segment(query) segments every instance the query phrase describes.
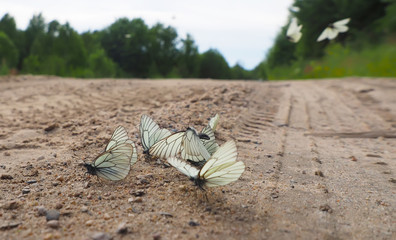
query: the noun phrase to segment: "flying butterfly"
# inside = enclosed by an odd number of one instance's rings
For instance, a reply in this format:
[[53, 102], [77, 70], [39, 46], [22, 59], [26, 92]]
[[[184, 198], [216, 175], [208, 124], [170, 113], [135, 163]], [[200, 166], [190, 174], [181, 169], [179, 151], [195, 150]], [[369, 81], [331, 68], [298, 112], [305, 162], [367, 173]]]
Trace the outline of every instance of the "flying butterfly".
[[237, 151], [235, 142], [231, 140], [222, 145], [210, 158], [200, 170], [192, 166], [186, 162], [179, 159], [175, 157], [171, 157], [166, 160], [171, 164], [171, 165], [184, 174], [200, 188], [200, 189], [205, 190], [205, 187], [213, 187], [225, 185], [238, 180], [241, 175], [245, 169], [245, 164], [240, 161], [236, 161], [237, 157]]
[[292, 18], [292, 19], [286, 34], [289, 41], [292, 42], [297, 43], [300, 39], [302, 35], [301, 31], [302, 25], [300, 25], [298, 26], [296, 18]]
[[317, 40], [317, 42], [327, 39], [331, 40], [337, 37], [338, 34], [341, 33], [346, 32], [348, 29], [349, 28], [345, 25], [350, 22], [350, 18], [345, 18], [347, 19], [340, 20], [330, 24], [325, 29], [320, 35]]
[[148, 155], [150, 147], [160, 140], [171, 135], [170, 131], [166, 129], [161, 129], [158, 124], [153, 121], [150, 117], [146, 115], [142, 115], [139, 127], [142, 146], [143, 148], [143, 152]]
[[84, 166], [87, 170], [87, 174], [95, 175], [102, 179], [114, 181], [122, 180], [129, 174], [130, 168], [137, 160], [137, 153], [135, 145], [128, 137], [127, 132], [123, 126], [118, 126], [114, 131], [111, 138], [106, 146], [105, 151], [98, 156], [92, 163], [84, 163], [83, 167]]
[[201, 140], [202, 139], [210, 140], [209, 136], [203, 133], [198, 133], [194, 128], [190, 127], [185, 131], [177, 132], [159, 141], [152, 146], [149, 150], [149, 154], [162, 159], [166, 159], [170, 157], [176, 156], [180, 153], [182, 158], [191, 160], [197, 162], [201, 161], [206, 160], [210, 157], [210, 153], [206, 149]]

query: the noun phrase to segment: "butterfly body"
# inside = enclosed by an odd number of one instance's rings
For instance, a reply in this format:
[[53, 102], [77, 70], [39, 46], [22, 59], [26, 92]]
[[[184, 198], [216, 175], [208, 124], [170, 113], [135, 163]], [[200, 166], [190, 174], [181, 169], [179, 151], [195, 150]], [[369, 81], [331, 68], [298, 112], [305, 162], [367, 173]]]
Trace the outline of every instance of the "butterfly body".
[[85, 163], [82, 165], [86, 168], [87, 172], [86, 173], [93, 175], [97, 175], [96, 172], [96, 168], [90, 164], [89, 163]]

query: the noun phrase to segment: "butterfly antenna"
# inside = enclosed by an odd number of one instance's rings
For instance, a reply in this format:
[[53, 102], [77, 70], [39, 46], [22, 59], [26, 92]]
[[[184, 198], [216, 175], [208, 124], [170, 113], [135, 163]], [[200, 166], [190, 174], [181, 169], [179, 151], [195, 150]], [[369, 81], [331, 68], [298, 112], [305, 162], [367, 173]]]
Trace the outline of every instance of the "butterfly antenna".
[[204, 194], [206, 202], [209, 203], [209, 199], [208, 198], [206, 190], [203, 194]]

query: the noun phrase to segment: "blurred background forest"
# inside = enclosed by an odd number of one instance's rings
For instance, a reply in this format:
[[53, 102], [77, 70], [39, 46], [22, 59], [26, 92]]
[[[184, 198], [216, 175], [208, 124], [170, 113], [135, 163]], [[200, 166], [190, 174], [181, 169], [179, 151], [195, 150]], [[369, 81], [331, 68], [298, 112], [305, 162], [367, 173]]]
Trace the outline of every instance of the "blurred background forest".
[[[150, 27], [141, 19], [120, 18], [105, 29], [80, 33], [76, 32], [68, 23], [60, 24], [56, 19], [49, 22], [40, 14], [33, 16], [27, 28], [22, 30], [16, 28], [16, 19], [7, 13], [0, 19], [0, 75], [15, 74], [40, 74], [87, 78], [130, 78], [203, 78], [226, 79], [295, 79], [360, 76], [396, 77], [396, 0], [295, 0], [290, 10], [289, 19], [285, 19], [286, 24], [280, 29], [272, 47], [254, 69], [248, 71], [238, 64], [230, 66], [220, 52], [215, 49], [200, 53], [192, 35], [180, 37], [175, 28], [158, 23]], [[317, 37], [330, 23], [345, 18], [351, 18], [348, 32], [340, 34], [335, 40], [316, 42]], [[303, 26], [301, 40], [297, 43], [289, 42], [286, 36], [288, 26], [292, 17], [296, 17]]]

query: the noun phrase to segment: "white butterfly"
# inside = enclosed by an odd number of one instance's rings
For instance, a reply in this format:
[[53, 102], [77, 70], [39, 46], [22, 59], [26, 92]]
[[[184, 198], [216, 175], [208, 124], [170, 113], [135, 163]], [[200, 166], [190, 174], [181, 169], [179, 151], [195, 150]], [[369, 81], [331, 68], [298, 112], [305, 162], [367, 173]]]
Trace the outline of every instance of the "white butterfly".
[[214, 132], [217, 127], [219, 119], [219, 115], [217, 113], [215, 116], [210, 119], [208, 124], [201, 132], [201, 134], [204, 134], [208, 136], [209, 137], [209, 141], [208, 139], [201, 139], [205, 147], [211, 155], [218, 149], [219, 145], [216, 143], [215, 138]]
[[245, 164], [240, 161], [236, 162], [237, 156], [237, 151], [235, 142], [231, 140], [222, 145], [211, 157], [204, 165], [201, 170], [199, 170], [187, 163], [175, 157], [171, 157], [167, 159], [170, 164], [184, 174], [190, 178], [199, 188], [204, 189], [204, 187], [212, 187], [224, 185], [228, 184], [237, 180], [245, 170]]
[[124, 179], [128, 175], [131, 166], [136, 162], [138, 157], [135, 145], [128, 137], [127, 132], [124, 127], [120, 126], [115, 129], [109, 142], [106, 147], [104, 152], [97, 157], [92, 163], [85, 163], [83, 166], [87, 169], [87, 173], [94, 175], [106, 180], [116, 181]]
[[162, 159], [166, 159], [170, 157], [177, 156], [180, 152], [180, 154], [183, 159], [190, 160], [196, 162], [207, 160], [210, 156], [210, 154], [202, 143], [201, 138], [205, 139], [210, 140], [208, 135], [200, 133], [199, 135], [194, 128], [190, 127], [186, 131], [178, 132], [171, 135], [159, 141], [152, 146], [149, 150], [149, 154]]
[[144, 153], [148, 153], [148, 151], [152, 145], [153, 145], [160, 140], [171, 135], [170, 131], [166, 129], [161, 129], [158, 124], [153, 121], [150, 117], [146, 115], [142, 115], [139, 127], [141, 140]]
[[301, 31], [302, 27], [302, 25], [300, 25], [298, 26], [296, 18], [292, 18], [292, 19], [286, 34], [289, 41], [296, 43], [299, 41], [302, 35]]
[[345, 18], [347, 19], [340, 20], [336, 22], [329, 24], [329, 25], [320, 35], [317, 40], [317, 42], [327, 39], [331, 40], [337, 37], [338, 34], [341, 33], [346, 32], [348, 29], [349, 28], [345, 25], [350, 22], [350, 18]]
[[218, 124], [219, 118], [219, 114], [217, 113], [216, 115], [209, 120], [208, 126], [210, 126], [210, 127], [214, 133], [216, 129]]

